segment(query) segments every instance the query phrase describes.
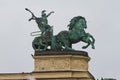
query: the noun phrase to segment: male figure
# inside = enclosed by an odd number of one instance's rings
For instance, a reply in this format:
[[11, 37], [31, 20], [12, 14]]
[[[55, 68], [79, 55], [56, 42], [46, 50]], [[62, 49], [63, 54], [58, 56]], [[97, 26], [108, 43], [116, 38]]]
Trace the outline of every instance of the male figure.
[[[46, 15], [45, 11], [46, 13], [46, 10], [43, 10], [41, 13], [41, 17], [36, 17], [33, 13], [32, 11], [31, 11], [27, 8], [24, 9], [28, 11], [32, 14], [32, 16], [29, 20], [29, 21], [34, 20], [35, 20], [36, 24], [37, 23], [39, 30], [40, 28], [41, 34], [39, 37], [35, 37], [35, 40], [34, 38], [32, 45], [33, 43], [33, 47], [36, 51], [37, 50], [43, 49], [46, 50], [48, 46], [48, 42], [49, 43], [52, 36], [53, 35], [52, 28], [49, 24], [48, 26], [48, 22], [47, 17], [51, 15], [51, 13], [55, 13], [53, 11]], [[34, 32], [32, 33], [36, 33], [38, 32]]]
[[50, 12], [47, 16], [45, 12], [47, 11], [45, 10], [43, 10], [41, 13], [42, 24], [45, 25], [43, 26], [48, 25], [48, 22], [47, 17], [51, 15], [53, 12], [54, 14], [54, 11]]
[[40, 18], [35, 16], [33, 13], [34, 12], [32, 12], [27, 8], [24, 9], [28, 11], [32, 14], [32, 16], [29, 20], [29, 21], [34, 20], [35, 20], [37, 24], [39, 29], [41, 30], [41, 34], [42, 34], [47, 31], [51, 29], [48, 28], [52, 28], [48, 25], [48, 22], [47, 17], [51, 15], [51, 13], [54, 13], [54, 11], [50, 12], [47, 16], [45, 12], [47, 11], [45, 10], [44, 9], [41, 13], [41, 17]]

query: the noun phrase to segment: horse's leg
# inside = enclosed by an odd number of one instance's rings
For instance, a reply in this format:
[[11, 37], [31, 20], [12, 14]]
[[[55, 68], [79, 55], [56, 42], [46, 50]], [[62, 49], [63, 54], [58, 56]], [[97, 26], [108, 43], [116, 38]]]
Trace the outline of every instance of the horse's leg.
[[66, 46], [65, 45], [65, 50], [75, 50], [71, 48], [72, 47]]
[[53, 50], [57, 50], [57, 47], [56, 36], [53, 36], [51, 40], [51, 49]]
[[73, 50], [75, 49], [72, 49], [72, 45], [67, 41], [69, 40], [65, 40], [63, 41], [64, 43], [65, 50]]
[[91, 43], [92, 49], [95, 49], [94, 43], [93, 42]]
[[72, 44], [70, 42], [69, 47], [72, 48]]
[[[86, 34], [86, 36], [83, 38], [83, 42], [88, 43], [87, 45], [82, 47], [83, 49], [87, 48], [90, 45], [92, 46], [92, 49], [95, 49], [94, 42], [95, 42], [95, 39], [93, 38], [93, 36], [88, 33]], [[90, 39], [90, 38], [92, 38]], [[91, 39], [93, 39], [91, 40]]]
[[94, 42], [95, 44], [95, 40], [91, 34], [90, 37], [92, 40], [91, 45], [93, 49], [95, 49]]
[[91, 43], [91, 41], [88, 35], [87, 35], [83, 37], [82, 40], [83, 42], [87, 43], [87, 45], [82, 47], [84, 49], [86, 49]]
[[85, 49], [90, 45], [90, 41], [83, 41], [88, 44], [87, 45], [82, 47], [84, 49]]
[[47, 40], [45, 38], [45, 46], [44, 50], [47, 50], [48, 44]]

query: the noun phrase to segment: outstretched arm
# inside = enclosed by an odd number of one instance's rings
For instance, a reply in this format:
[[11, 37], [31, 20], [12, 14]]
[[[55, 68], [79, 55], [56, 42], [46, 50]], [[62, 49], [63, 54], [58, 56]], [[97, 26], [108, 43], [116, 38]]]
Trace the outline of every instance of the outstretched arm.
[[49, 13], [46, 17], [50, 16], [53, 12], [54, 14], [54, 11], [53, 11]]

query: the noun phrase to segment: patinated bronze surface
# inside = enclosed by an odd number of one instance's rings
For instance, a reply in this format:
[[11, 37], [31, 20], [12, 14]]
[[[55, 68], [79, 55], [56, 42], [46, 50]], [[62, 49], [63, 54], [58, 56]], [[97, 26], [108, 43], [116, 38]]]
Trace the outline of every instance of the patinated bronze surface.
[[56, 50], [61, 50], [59, 51], [67, 50], [71, 51], [75, 49], [72, 48], [72, 44], [77, 43], [81, 41], [86, 43], [88, 44], [84, 46], [81, 48], [85, 49], [89, 46], [91, 45], [93, 50], [94, 48], [95, 50], [94, 42], [95, 44], [95, 40], [94, 38], [90, 33], [86, 33], [85, 29], [87, 28], [87, 22], [85, 18], [81, 16], [78, 16], [74, 17], [71, 19], [69, 24], [68, 25], [69, 30], [68, 28], [68, 30], [59, 32], [57, 35], [53, 35], [53, 31], [52, 26], [51, 27], [48, 23], [47, 17], [53, 13], [54, 13], [53, 11], [48, 14], [47, 16], [46, 12], [45, 14], [46, 10], [43, 10], [41, 13], [41, 17], [39, 18], [34, 15], [30, 10], [26, 8], [26, 10], [30, 12], [32, 15], [32, 16], [29, 20], [29, 21], [34, 20], [35, 20], [41, 32], [41, 34], [39, 36], [35, 37], [35, 38], [32, 43], [32, 45], [35, 51], [41, 51]]

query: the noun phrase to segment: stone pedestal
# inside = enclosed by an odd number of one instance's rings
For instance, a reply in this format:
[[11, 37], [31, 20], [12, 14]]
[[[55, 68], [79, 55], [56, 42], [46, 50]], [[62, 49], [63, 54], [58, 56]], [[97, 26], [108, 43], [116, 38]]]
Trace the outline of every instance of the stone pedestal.
[[88, 70], [88, 63], [90, 59], [87, 53], [88, 52], [78, 51], [47, 51], [43, 52], [45, 51], [41, 51], [39, 52], [35, 52], [35, 55], [33, 56], [34, 60], [34, 71], [32, 72], [32, 76], [38, 80], [40, 79], [45, 80], [94, 80], [94, 78], [90, 73]]

